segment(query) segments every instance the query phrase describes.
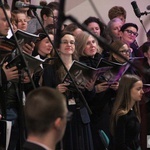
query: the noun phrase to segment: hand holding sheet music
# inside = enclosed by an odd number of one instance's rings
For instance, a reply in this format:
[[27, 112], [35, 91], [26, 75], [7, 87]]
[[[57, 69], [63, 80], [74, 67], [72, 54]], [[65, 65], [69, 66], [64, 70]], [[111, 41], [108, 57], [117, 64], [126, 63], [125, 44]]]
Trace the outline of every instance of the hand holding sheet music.
[[[34, 72], [38, 71], [38, 69], [43, 62], [43, 61], [33, 57], [23, 52], [23, 53], [25, 60], [24, 62], [24, 60], [22, 56], [23, 55], [17, 55], [15, 58], [8, 62], [8, 65], [7, 63], [6, 68], [11, 68], [15, 66], [16, 66], [19, 71], [21, 71], [21, 77], [23, 77], [23, 80], [25, 79], [24, 72], [26, 72], [26, 70], [28, 67], [30, 74], [36, 73]], [[10, 81], [17, 82], [18, 82], [18, 79], [16, 78]], [[28, 80], [27, 78], [29, 77], [26, 77], [27, 80], [24, 81], [25, 82], [29, 82], [27, 81]], [[25, 63], [26, 60], [26, 64]], [[27, 66], [25, 65], [27, 64]]]
[[109, 86], [110, 85], [117, 83], [127, 70], [130, 66], [130, 64], [126, 63], [122, 64], [114, 62], [112, 62], [102, 58], [100, 61], [99, 66], [100, 67], [110, 66], [112, 67], [111, 69], [106, 71], [99, 79], [101, 82], [108, 82]]
[[[108, 67], [94, 68], [90, 67], [80, 62], [76, 61], [74, 61], [69, 71], [72, 77], [72, 78], [79, 89], [85, 90], [85, 89], [91, 81], [91, 85], [92, 83], [93, 80], [95, 82], [97, 78], [105, 72], [109, 70], [112, 67]], [[69, 83], [71, 84], [67, 87], [74, 90], [74, 86], [70, 78], [69, 77], [68, 73], [64, 78], [63, 82], [65, 83]]]
[[[30, 73], [33, 73], [40, 65], [41, 63], [42, 65], [43, 61], [29, 55], [23, 52], [23, 54], [25, 58], [26, 61], [29, 68]], [[17, 55], [15, 58], [8, 63], [7, 67], [10, 68], [14, 66], [17, 66], [18, 70], [26, 69], [24, 68], [27, 67], [26, 65], [25, 67], [25, 63], [22, 56], [21, 55]]]

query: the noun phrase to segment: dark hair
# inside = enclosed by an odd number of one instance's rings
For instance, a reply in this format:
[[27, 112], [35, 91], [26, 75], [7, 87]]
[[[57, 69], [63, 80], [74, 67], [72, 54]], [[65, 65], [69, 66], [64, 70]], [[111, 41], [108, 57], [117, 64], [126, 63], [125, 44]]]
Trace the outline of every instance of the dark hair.
[[64, 95], [59, 92], [58, 90], [47, 87], [41, 87], [32, 91], [27, 95], [25, 109], [25, 115], [26, 119], [27, 127], [28, 132], [31, 133], [38, 135], [41, 135], [47, 132], [56, 118], [61, 117], [62, 117], [63, 114], [65, 110], [65, 99]]
[[[118, 52], [119, 52], [119, 49], [125, 44], [127, 43], [124, 43], [124, 42], [120, 40], [117, 40], [113, 42], [109, 45], [112, 47], [112, 48]], [[110, 52], [109, 60], [112, 61], [113, 61], [113, 58], [114, 60], [113, 53], [115, 52], [111, 51]]]
[[68, 31], [63, 31], [61, 34], [61, 39], [63, 37], [67, 34], [72, 35], [74, 37], [73, 33], [72, 33]]
[[[66, 76], [66, 71], [63, 66], [59, 59], [56, 59], [54, 65], [56, 72], [56, 76], [58, 77], [58, 81], [61, 82], [63, 81], [65, 74]], [[62, 39], [65, 35], [69, 34], [67, 35], [72, 35], [75, 39], [75, 36], [70, 32], [62, 32], [61, 37], [60, 39]], [[72, 59], [74, 60], [78, 60], [77, 52], [76, 49], [72, 55]], [[60, 48], [60, 43], [57, 42], [57, 47]]]
[[53, 18], [53, 12], [54, 10], [58, 10], [59, 8], [59, 3], [57, 2], [51, 2], [47, 5], [46, 6], [48, 7], [43, 7], [43, 8], [40, 13], [41, 18], [43, 21], [43, 15], [45, 14], [47, 16], [52, 16]]
[[147, 35], [148, 38], [150, 38], [150, 30], [149, 30], [146, 35]]
[[[38, 48], [40, 43], [43, 39], [47, 37], [47, 36], [42, 28], [40, 29], [39, 29], [34, 33], [40, 36], [39, 37], [35, 44], [35, 46], [34, 50], [32, 54], [34, 56], [38, 55]], [[45, 29], [48, 34], [50, 34], [54, 35], [52, 31], [53, 30], [50, 30], [46, 25]], [[52, 50], [50, 55], [54, 56], [52, 55], [54, 55], [54, 50]]]
[[141, 49], [143, 53], [148, 52], [148, 51], [150, 47], [150, 42], [147, 42], [143, 43], [140, 47], [140, 51]]
[[133, 27], [137, 29], [138, 32], [138, 26], [136, 24], [132, 23], [126, 23], [121, 27], [120, 31], [124, 32], [128, 27]]
[[89, 17], [82, 23], [87, 26], [91, 23], [94, 22], [98, 24], [100, 28], [101, 32], [101, 36], [105, 37], [105, 32], [104, 32], [107, 26], [102, 22], [98, 19], [100, 18], [93, 17]]
[[111, 8], [108, 12], [108, 16], [111, 21], [114, 17], [115, 18], [119, 16], [123, 16], [126, 20], [126, 10], [121, 6], [115, 6]]
[[65, 27], [64, 31], [67, 31], [73, 33], [76, 29], [80, 28], [74, 23], [71, 23]]
[[47, 1], [40, 1], [39, 5], [40, 3], [40, 6], [46, 6], [47, 5]]

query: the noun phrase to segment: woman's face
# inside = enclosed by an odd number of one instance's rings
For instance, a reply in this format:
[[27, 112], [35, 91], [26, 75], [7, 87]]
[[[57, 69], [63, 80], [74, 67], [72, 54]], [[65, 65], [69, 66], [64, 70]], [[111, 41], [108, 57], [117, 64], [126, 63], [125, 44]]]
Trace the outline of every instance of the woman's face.
[[90, 56], [93, 57], [97, 52], [97, 44], [95, 39], [90, 35], [87, 40], [84, 51], [83, 51], [86, 56]]
[[113, 37], [113, 38], [118, 39], [120, 38], [120, 29], [123, 24], [123, 22], [119, 21], [115, 21], [117, 22], [112, 23], [111, 28], [111, 33]]
[[16, 15], [17, 17], [17, 27], [18, 29], [26, 31], [27, 29], [27, 24], [28, 26], [27, 22], [27, 18], [25, 14], [21, 13], [20, 13]]
[[119, 18], [123, 23], [124, 25], [126, 21], [126, 20], [123, 15], [118, 16], [116, 17]]
[[[128, 46], [127, 44], [124, 44], [119, 50], [118, 52], [128, 60], [129, 60], [131, 51]], [[125, 63], [126, 61], [122, 58], [115, 54], [113, 54], [113, 56], [117, 61], [121, 63]]]
[[67, 34], [65, 35], [61, 38], [61, 42], [59, 50], [61, 56], [62, 55], [72, 55], [74, 53], [75, 49], [75, 39], [73, 35]]
[[138, 82], [134, 83], [133, 87], [131, 89], [131, 100], [137, 102], [135, 101], [140, 101], [141, 100], [144, 93], [143, 90], [143, 85], [142, 81], [136, 81]]
[[58, 18], [58, 10], [53, 10], [53, 14], [52, 15], [48, 15], [47, 17], [47, 15], [43, 15], [44, 25], [45, 27], [50, 24], [55, 24], [56, 25]]
[[101, 32], [100, 27], [98, 24], [99, 23], [94, 22], [90, 22], [92, 23], [89, 23], [87, 27], [88, 27], [88, 29], [98, 36], [100, 36]]
[[[51, 53], [52, 49], [53, 49], [52, 45], [49, 41], [47, 37], [43, 39], [42, 39], [38, 47], [38, 52], [40, 55], [45, 57], [46, 56]], [[54, 41], [54, 36], [51, 34], [49, 34], [50, 39], [53, 41]]]
[[120, 32], [121, 40], [128, 44], [129, 45], [134, 42], [138, 34], [137, 31], [138, 33], [137, 29], [131, 26], [132, 27], [129, 27], [122, 32]]

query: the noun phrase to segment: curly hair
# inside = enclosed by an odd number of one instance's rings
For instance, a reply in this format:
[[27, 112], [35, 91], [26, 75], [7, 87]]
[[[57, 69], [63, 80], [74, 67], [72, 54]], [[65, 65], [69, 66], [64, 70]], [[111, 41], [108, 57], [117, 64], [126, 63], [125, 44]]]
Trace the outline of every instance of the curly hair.
[[110, 20], [119, 16], [123, 16], [126, 20], [126, 10], [121, 6], [115, 6], [111, 8], [108, 13], [108, 16]]
[[105, 37], [105, 30], [107, 26], [102, 22], [101, 22], [99, 18], [93, 17], [89, 17], [82, 23], [87, 26], [91, 23], [94, 22], [98, 24], [100, 28], [101, 32], [101, 36], [104, 37]]

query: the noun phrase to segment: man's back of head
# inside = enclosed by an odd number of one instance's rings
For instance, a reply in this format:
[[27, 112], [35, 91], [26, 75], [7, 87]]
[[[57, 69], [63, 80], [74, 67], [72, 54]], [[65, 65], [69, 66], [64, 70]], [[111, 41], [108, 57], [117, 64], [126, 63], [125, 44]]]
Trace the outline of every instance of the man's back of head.
[[[36, 139], [40, 138], [41, 141], [40, 141], [42, 144], [42, 140], [41, 137], [44, 137], [50, 133], [51, 134], [53, 134], [50, 138], [52, 137], [55, 142], [53, 144], [55, 145], [62, 137], [64, 133], [66, 125], [67, 120], [66, 117], [68, 112], [67, 108], [66, 101], [65, 97], [58, 91], [54, 89], [47, 87], [41, 87], [30, 92], [26, 99], [25, 110], [26, 121], [28, 134], [29, 135], [28, 139], [30, 140], [30, 136], [34, 137], [34, 139]], [[37, 141], [32, 141], [35, 142]]]

